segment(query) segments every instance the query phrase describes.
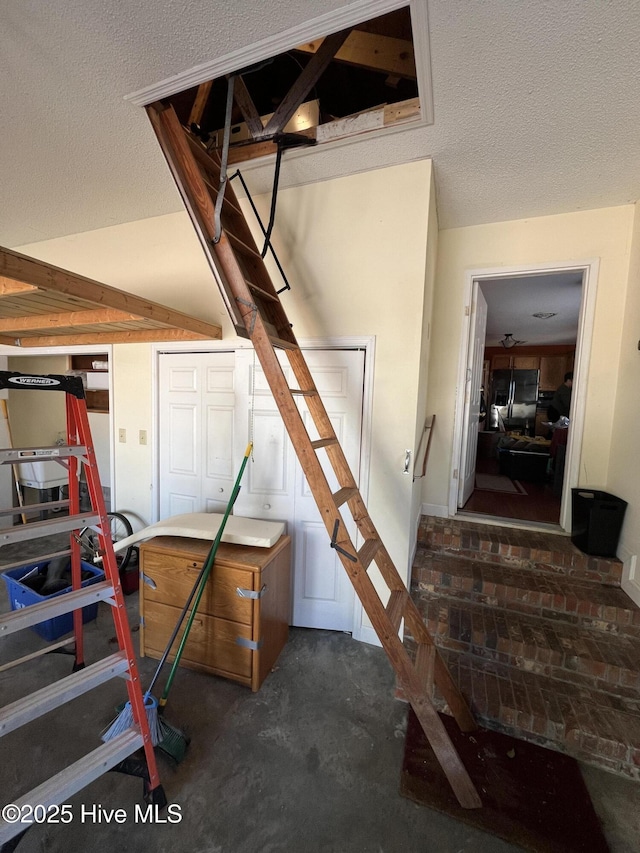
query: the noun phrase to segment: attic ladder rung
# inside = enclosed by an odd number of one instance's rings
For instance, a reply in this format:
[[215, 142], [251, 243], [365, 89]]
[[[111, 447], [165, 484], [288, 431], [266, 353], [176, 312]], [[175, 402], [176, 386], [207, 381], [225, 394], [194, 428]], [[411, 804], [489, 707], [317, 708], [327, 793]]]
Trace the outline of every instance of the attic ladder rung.
[[260, 297], [266, 300], [278, 303], [280, 302], [279, 298], [275, 295], [270, 293], [259, 286], [248, 280], [245, 280], [247, 285], [249, 289]]
[[278, 348], [288, 350], [298, 350], [299, 348], [298, 344], [293, 342], [284, 340], [274, 336], [269, 335], [269, 340], [271, 344], [274, 348]]
[[311, 444], [314, 450], [320, 449], [324, 447], [337, 445], [339, 443], [336, 437], [332, 437], [328, 438], [322, 439], [312, 441]]
[[139, 730], [130, 728], [115, 738], [106, 742], [14, 802], [16, 813], [24, 815], [25, 822], [8, 823], [0, 819], [0, 846], [30, 826], [33, 821], [33, 807], [39, 805], [46, 809], [50, 806], [64, 803], [70, 798], [143, 746], [143, 737]]
[[113, 587], [109, 582], [103, 581], [58, 596], [52, 597], [48, 600], [4, 614], [0, 618], [0, 636], [6, 636], [19, 630], [41, 623], [41, 622], [103, 600], [110, 599], [114, 592]]
[[261, 255], [255, 248], [251, 247], [227, 229], [223, 230], [232, 245], [241, 253], [262, 259]]
[[337, 492], [333, 494], [333, 498], [337, 508], [359, 494], [358, 489], [350, 487], [343, 487]]
[[[212, 190], [216, 198], [219, 191], [219, 187], [214, 184], [209, 178], [207, 174], [203, 170], [202, 173], [203, 180], [208, 187]], [[223, 211], [224, 209], [224, 205], [226, 205], [232, 209], [236, 213], [244, 217], [242, 210], [225, 196], [223, 202]]]
[[390, 597], [386, 607], [387, 614], [392, 624], [396, 634], [398, 633], [403, 616], [406, 603], [409, 595], [407, 590], [404, 588], [402, 589], [395, 589], [391, 591]]
[[0, 737], [81, 695], [109, 680], [128, 671], [128, 662], [123, 651], [120, 651], [20, 699], [0, 709]]
[[358, 553], [358, 557], [361, 563], [366, 570], [373, 560], [382, 544], [379, 538], [372, 538], [365, 541]]
[[99, 515], [91, 513], [71, 516], [64, 516], [58, 519], [50, 519], [42, 521], [34, 522], [28, 524], [0, 530], [0, 545], [9, 543], [34, 539], [95, 525], [101, 520]]
[[302, 396], [311, 397], [318, 396], [318, 391], [315, 389], [306, 390], [289, 388], [290, 393], [294, 396]]

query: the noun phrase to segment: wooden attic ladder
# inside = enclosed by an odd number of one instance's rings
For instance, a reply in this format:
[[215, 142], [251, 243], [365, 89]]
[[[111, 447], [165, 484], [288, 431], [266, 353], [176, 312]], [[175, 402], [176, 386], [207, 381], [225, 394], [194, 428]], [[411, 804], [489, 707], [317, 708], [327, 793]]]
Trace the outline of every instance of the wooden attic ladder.
[[[63, 392], [66, 398], [67, 445], [38, 448], [9, 448], [0, 450], [0, 465], [49, 460], [58, 462], [68, 473], [68, 500], [32, 505], [32, 509], [68, 508], [68, 516], [0, 528], [0, 545], [27, 541], [68, 532], [70, 548], [41, 556], [37, 562], [43, 565], [55, 559], [69, 559], [71, 566], [72, 591], [61, 595], [46, 596], [39, 602], [25, 606], [22, 600], [17, 600], [17, 609], [0, 616], [0, 638], [69, 613], [73, 613], [74, 668], [71, 674], [0, 708], [0, 738], [116, 677], [125, 679], [134, 722], [131, 727], [97, 747], [27, 793], [13, 799], [13, 811], [0, 819], [0, 853], [13, 850], [30, 825], [41, 823], [41, 814], [58, 815], [53, 810], [107, 771], [117, 769], [143, 777], [146, 802], [159, 808], [166, 805], [166, 796], [160, 783], [136, 660], [90, 430], [83, 384], [79, 377], [58, 375], [38, 376], [0, 370], [0, 390]], [[118, 651], [85, 667], [83, 643], [83, 608], [101, 601], [111, 605]], [[96, 530], [106, 578], [81, 587], [80, 530], [89, 526]], [[84, 468], [91, 507], [89, 511], [81, 512], [79, 492], [79, 464]], [[4, 669], [27, 662], [68, 643], [65, 639], [4, 665]], [[14, 508], [0, 509], [0, 516], [11, 517], [21, 512]], [[3, 572], [23, 566], [22, 562], [3, 565]], [[73, 738], [74, 717], [69, 715], [69, 740]], [[143, 759], [134, 754], [143, 750]]]
[[[332, 543], [390, 660], [399, 681], [462, 807], [480, 808], [481, 800], [431, 701], [430, 692], [434, 680], [463, 732], [476, 729], [473, 717], [437, 651], [431, 637], [371, 519], [274, 286], [232, 189], [227, 185], [221, 210], [222, 230], [216, 242], [214, 208], [219, 189], [221, 169], [192, 134], [182, 127], [172, 107], [154, 103], [146, 109], [193, 222], [238, 334], [251, 339]], [[403, 619], [417, 642], [416, 662], [411, 660], [398, 634]], [[304, 397], [319, 437], [316, 441], [310, 437], [294, 398]], [[367, 571], [372, 565], [376, 565], [390, 593], [385, 607]], [[364, 544], [357, 550], [340, 513], [344, 507], [349, 510]], [[319, 452], [325, 452], [339, 483], [338, 492], [332, 492], [319, 459]], [[285, 350], [298, 387], [290, 387], [275, 350]]]

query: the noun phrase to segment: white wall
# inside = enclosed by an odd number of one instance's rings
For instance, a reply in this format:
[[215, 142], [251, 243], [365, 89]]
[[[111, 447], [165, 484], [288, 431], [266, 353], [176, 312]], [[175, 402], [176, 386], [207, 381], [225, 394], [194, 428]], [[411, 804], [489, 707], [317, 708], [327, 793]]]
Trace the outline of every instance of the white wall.
[[617, 373], [621, 353], [622, 333], [629, 275], [629, 255], [634, 212], [633, 205], [442, 231], [439, 237], [436, 289], [433, 314], [431, 363], [428, 388], [428, 408], [438, 415], [422, 502], [433, 508], [441, 508], [447, 515], [448, 493], [452, 469], [454, 414], [457, 390], [458, 362], [463, 324], [465, 272], [471, 270], [558, 263], [578, 263], [599, 258], [599, 271], [592, 345], [586, 392], [586, 412], [579, 480], [579, 486], [606, 487], [609, 474], [609, 459], [615, 416]]
[[[617, 556], [625, 562], [625, 577], [623, 586], [640, 606], [640, 567], [637, 559], [640, 554], [640, 454], [637, 447], [640, 421], [640, 354], [639, 350], [640, 330], [640, 207], [636, 204], [633, 227], [630, 256], [629, 282], [620, 337], [620, 355], [615, 402], [615, 416], [613, 424], [609, 467], [608, 490], [628, 502]], [[635, 568], [632, 561], [635, 556]]]

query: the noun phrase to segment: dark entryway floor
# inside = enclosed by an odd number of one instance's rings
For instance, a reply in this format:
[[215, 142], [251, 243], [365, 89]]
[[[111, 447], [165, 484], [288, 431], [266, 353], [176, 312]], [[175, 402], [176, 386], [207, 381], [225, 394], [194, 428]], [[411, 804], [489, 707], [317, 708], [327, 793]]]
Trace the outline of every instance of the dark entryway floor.
[[[407, 800], [399, 795], [407, 707], [394, 698], [394, 677], [382, 649], [359, 643], [344, 633], [294, 629], [276, 667], [257, 694], [223, 679], [181, 670], [167, 706], [167, 720], [186, 728], [193, 739], [185, 761], [176, 767], [163, 759], [159, 769], [170, 802], [181, 806], [181, 823], [146, 826], [133, 822], [134, 805], [141, 802], [140, 780], [109, 773], [72, 798], [75, 819], [68, 825], [34, 826], [17, 847], [19, 853], [66, 853], [90, 850], [178, 853], [411, 853], [421, 851], [439, 853], [504, 853], [521, 849]], [[5, 803], [97, 745], [100, 732], [113, 715], [114, 706], [124, 697], [123, 685], [115, 680], [3, 738], [0, 789]], [[637, 849], [639, 786], [590, 768], [583, 768], [598, 811], [602, 815], [612, 851], [623, 853]], [[69, 672], [71, 660], [58, 654], [0, 673], [3, 705]], [[86, 626], [87, 658], [94, 660], [113, 652], [113, 625], [108, 605], [100, 604], [97, 621]], [[129, 819], [121, 826], [80, 821], [82, 804], [125, 809]], [[43, 642], [29, 629], [6, 639], [2, 662], [41, 647]], [[126, 597], [132, 625], [137, 622], [137, 594]], [[144, 659], [141, 663], [143, 682], [147, 684], [156, 662]], [[13, 545], [0, 549], [1, 562], [11, 562]], [[2, 583], [0, 612], [9, 608]]]
[[[522, 481], [520, 482], [527, 494], [490, 491], [475, 489], [463, 508], [463, 512], [508, 519], [514, 519], [539, 523], [558, 524], [560, 516], [561, 496], [555, 491], [551, 482]], [[476, 464], [476, 473], [499, 474], [499, 465], [497, 459], [479, 459]]]

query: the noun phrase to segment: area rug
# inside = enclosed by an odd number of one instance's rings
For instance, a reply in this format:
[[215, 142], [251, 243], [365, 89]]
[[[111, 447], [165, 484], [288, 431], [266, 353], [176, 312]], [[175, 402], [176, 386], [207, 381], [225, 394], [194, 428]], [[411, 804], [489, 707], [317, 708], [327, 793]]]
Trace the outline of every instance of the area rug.
[[409, 708], [400, 793], [414, 802], [444, 813], [469, 825], [536, 853], [608, 853], [609, 849], [576, 760], [563, 755], [483, 728], [469, 734], [461, 733], [453, 718], [440, 714], [441, 718], [483, 802], [481, 809], [465, 809], [460, 806], [411, 708]]
[[478, 473], [475, 478], [475, 488], [484, 491], [492, 491], [523, 495], [528, 494], [519, 481], [510, 479], [506, 476], [490, 474]]

